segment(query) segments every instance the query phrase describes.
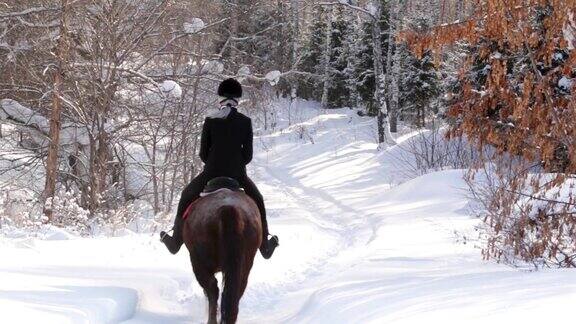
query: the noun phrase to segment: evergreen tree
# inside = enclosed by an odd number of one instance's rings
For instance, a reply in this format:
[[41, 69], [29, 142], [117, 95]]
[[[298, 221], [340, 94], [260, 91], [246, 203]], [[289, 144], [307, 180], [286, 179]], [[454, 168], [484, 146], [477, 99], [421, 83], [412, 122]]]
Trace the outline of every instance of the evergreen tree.
[[398, 46], [397, 50], [402, 51], [402, 65], [400, 79], [400, 115], [406, 121], [410, 122], [418, 127], [424, 127], [426, 118], [429, 114], [438, 112], [437, 106], [430, 106], [435, 104], [440, 94], [440, 82], [433, 61], [432, 54], [428, 51], [420, 58], [415, 56], [404, 46]]
[[346, 72], [348, 64], [350, 49], [347, 45], [346, 38], [349, 31], [348, 23], [346, 20], [345, 14], [342, 8], [338, 7], [334, 9], [330, 25], [330, 56], [328, 62], [328, 72], [326, 76], [329, 81], [327, 107], [334, 108], [346, 106], [350, 103], [349, 100], [348, 76]]
[[215, 51], [220, 52], [228, 70], [233, 74], [242, 66], [248, 66], [252, 72], [266, 73], [273, 69], [283, 70], [289, 68], [292, 52], [292, 48], [287, 48], [282, 45], [290, 41], [292, 35], [288, 24], [289, 18], [288, 5], [281, 1], [268, 3], [257, 0], [221, 0], [221, 18], [231, 18], [229, 22], [220, 25], [218, 33], [220, 39], [216, 44]]
[[291, 43], [293, 36], [290, 27], [289, 5], [283, 1], [278, 1], [273, 5], [267, 6], [263, 5], [259, 5], [254, 12], [251, 26], [253, 38], [252, 42], [256, 64], [266, 72], [274, 69], [279, 70], [288, 70], [290, 67], [292, 52], [292, 48], [284, 45]]
[[[369, 115], [376, 116], [378, 109], [374, 96], [375, 90], [375, 84], [373, 54], [372, 26], [373, 22], [365, 17], [357, 17], [355, 12], [351, 12], [342, 7], [316, 6], [312, 14], [316, 18], [310, 26], [306, 41], [302, 49], [301, 62], [299, 66], [300, 70], [315, 75], [315, 77], [300, 78], [299, 83], [298, 96], [303, 98], [321, 101], [324, 81], [328, 81], [326, 107], [363, 106]], [[380, 21], [382, 32], [381, 38], [384, 54], [388, 49], [389, 14], [386, 0], [382, 0], [384, 9]], [[327, 72], [324, 63], [325, 53], [329, 53]], [[330, 39], [328, 48], [326, 40], [328, 31]], [[384, 67], [386, 62], [382, 62]]]
[[349, 29], [345, 37], [345, 45], [347, 60], [347, 66], [344, 71], [347, 91], [349, 95], [348, 104], [351, 107], [360, 107], [361, 105], [360, 95], [358, 89], [359, 85], [360, 85], [358, 76], [362, 73], [361, 67], [362, 59], [361, 55], [363, 51], [362, 47], [358, 42], [362, 25], [358, 18], [353, 16], [348, 23]]
[[371, 29], [371, 22], [365, 20], [359, 27], [357, 32], [359, 40], [357, 48], [358, 52], [358, 66], [355, 72], [354, 79], [357, 85], [357, 89], [360, 101], [369, 115], [375, 116], [378, 109], [374, 98], [375, 84], [373, 54], [373, 43]]
[[302, 55], [301, 62], [299, 66], [300, 70], [316, 76], [317, 77], [304, 77], [299, 80], [298, 91], [298, 96], [305, 99], [309, 99], [320, 100], [322, 93], [321, 79], [318, 77], [323, 75], [323, 58], [326, 48], [325, 43], [327, 28], [327, 9], [321, 5], [314, 8], [313, 14], [316, 18], [310, 27], [310, 31], [307, 40], [302, 49]]
[[[354, 77], [357, 83], [357, 88], [361, 103], [364, 107], [368, 115], [376, 116], [379, 108], [374, 98], [375, 88], [376, 87], [374, 73], [373, 48], [374, 41], [372, 33], [373, 20], [364, 20], [357, 30], [358, 56], [358, 67], [356, 75]], [[388, 49], [388, 33], [390, 29], [390, 18], [388, 0], [381, 0], [382, 4], [382, 14], [379, 22], [381, 26], [382, 33], [381, 37], [382, 47], [382, 53], [387, 53]], [[386, 57], [384, 54], [382, 63], [385, 74], [386, 72]]]

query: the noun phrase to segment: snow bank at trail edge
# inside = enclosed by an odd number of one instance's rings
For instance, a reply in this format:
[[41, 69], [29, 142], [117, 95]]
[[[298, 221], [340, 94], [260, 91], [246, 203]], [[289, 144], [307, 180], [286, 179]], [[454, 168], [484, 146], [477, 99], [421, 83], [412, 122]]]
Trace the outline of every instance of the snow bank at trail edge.
[[[445, 170], [407, 181], [397, 158], [398, 146], [380, 152], [374, 142], [376, 135], [373, 119], [358, 116], [352, 109], [322, 111], [314, 104], [299, 102], [291, 112], [292, 125], [288, 127], [286, 111], [278, 107], [277, 130], [271, 133], [260, 130], [255, 142], [255, 157], [249, 171], [266, 198], [271, 230], [280, 236], [281, 245], [273, 258], [267, 262], [258, 255], [240, 308], [239, 323], [448, 323], [567, 322], [574, 318], [566, 310], [576, 302], [576, 275], [572, 270], [551, 270], [531, 272], [482, 261], [473, 232], [478, 220], [466, 215], [467, 202], [461, 170]], [[205, 323], [206, 306], [203, 294], [193, 278], [186, 252], [173, 256], [167, 253], [154, 233], [114, 237], [83, 238], [54, 235], [51, 240], [22, 237], [0, 236], [0, 319], [2, 323], [194, 323]]]

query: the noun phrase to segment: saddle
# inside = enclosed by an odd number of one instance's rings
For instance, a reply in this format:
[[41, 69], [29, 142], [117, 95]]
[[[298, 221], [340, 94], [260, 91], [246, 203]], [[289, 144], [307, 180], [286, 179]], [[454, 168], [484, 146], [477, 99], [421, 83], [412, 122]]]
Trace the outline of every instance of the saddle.
[[209, 180], [200, 196], [205, 196], [209, 194], [213, 193], [221, 189], [228, 189], [232, 191], [241, 191], [242, 189], [238, 181], [232, 178], [228, 177], [219, 177]]
[[[238, 181], [232, 178], [228, 177], [218, 177], [209, 181], [204, 188], [203, 192], [200, 193], [200, 198], [211, 194], [223, 189], [227, 189], [233, 191], [243, 191]], [[196, 200], [189, 204], [184, 213], [182, 217], [185, 220], [189, 215], [193, 207], [199, 200]]]

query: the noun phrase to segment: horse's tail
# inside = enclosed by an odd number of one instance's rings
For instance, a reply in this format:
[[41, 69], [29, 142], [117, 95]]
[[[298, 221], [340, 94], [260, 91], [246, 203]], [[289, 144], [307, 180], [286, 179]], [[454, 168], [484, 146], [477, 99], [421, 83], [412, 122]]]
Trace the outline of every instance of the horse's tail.
[[234, 322], [238, 312], [238, 304], [240, 296], [240, 290], [243, 267], [242, 262], [242, 255], [241, 222], [240, 215], [237, 209], [232, 206], [223, 206], [218, 209], [218, 214], [221, 220], [222, 226], [223, 263], [222, 265], [224, 285], [222, 296], [221, 305], [222, 321], [225, 323]]

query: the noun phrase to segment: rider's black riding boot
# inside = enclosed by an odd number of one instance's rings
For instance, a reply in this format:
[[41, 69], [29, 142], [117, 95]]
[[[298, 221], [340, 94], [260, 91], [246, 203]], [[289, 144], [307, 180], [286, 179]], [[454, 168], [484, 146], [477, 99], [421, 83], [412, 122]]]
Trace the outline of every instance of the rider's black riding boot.
[[271, 236], [268, 240], [268, 235], [265, 235], [261, 245], [259, 249], [262, 256], [266, 259], [270, 259], [276, 247], [279, 246], [279, 241], [277, 236], [275, 235]]
[[272, 255], [275, 249], [279, 244], [277, 236], [272, 236], [269, 240], [268, 237], [269, 235], [267, 222], [266, 217], [266, 211], [263, 197], [254, 183], [245, 175], [237, 178], [241, 184], [244, 189], [246, 194], [252, 198], [256, 204], [259, 210], [261, 217], [262, 232], [263, 236], [261, 245], [259, 249], [262, 255], [265, 259], [269, 259]]
[[183, 238], [182, 229], [184, 221], [183, 221], [182, 217], [176, 216], [173, 229], [173, 236], [168, 235], [165, 231], [160, 232], [161, 240], [172, 254], [176, 254], [179, 250], [183, 244]]
[[276, 247], [279, 246], [279, 242], [278, 237], [274, 234], [269, 240], [268, 238], [269, 234], [265, 211], [261, 211], [261, 218], [263, 237], [261, 245], [259, 249], [261, 254], [264, 259], [270, 259]]
[[178, 205], [173, 228], [173, 236], [169, 236], [165, 231], [160, 232], [161, 240], [172, 254], [177, 254], [183, 243], [183, 225], [184, 223], [183, 216], [186, 210], [190, 205], [193, 202], [198, 198], [210, 177], [203, 172], [202, 172], [193, 179], [185, 188], [182, 192]]

